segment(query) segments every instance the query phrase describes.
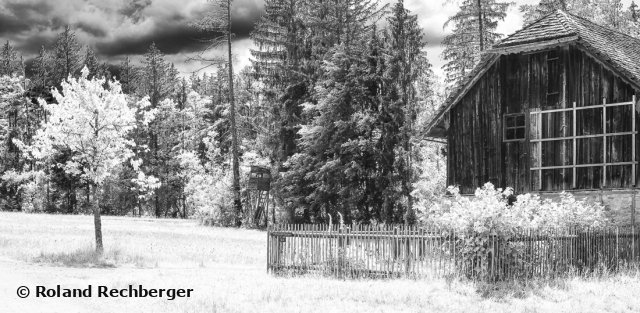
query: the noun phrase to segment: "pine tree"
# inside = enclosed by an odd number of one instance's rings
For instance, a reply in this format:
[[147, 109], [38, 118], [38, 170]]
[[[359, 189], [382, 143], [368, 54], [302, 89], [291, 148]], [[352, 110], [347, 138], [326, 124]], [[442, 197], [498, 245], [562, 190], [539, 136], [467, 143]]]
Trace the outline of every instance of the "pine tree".
[[506, 11], [512, 3], [504, 2], [500, 2], [497, 0], [464, 0], [460, 6], [460, 11], [448, 19], [444, 26], [446, 27], [453, 22], [454, 29], [453, 33], [445, 37], [443, 42], [445, 46], [443, 57], [447, 62], [445, 68], [447, 75], [446, 81], [450, 84], [454, 84], [459, 81], [462, 77], [466, 76], [479, 60], [483, 51], [488, 49], [502, 36], [496, 32], [498, 21], [503, 20], [506, 16]]
[[33, 63], [32, 76], [31, 78], [34, 88], [44, 91], [50, 84], [51, 67], [50, 66], [50, 57], [46, 50], [44, 46], [41, 46], [40, 50]]
[[8, 40], [2, 47], [0, 54], [0, 76], [24, 75], [23, 70], [22, 63], [20, 58], [18, 58], [17, 53]]
[[84, 60], [84, 65], [89, 69], [90, 73], [90, 77], [94, 77], [98, 78], [101, 77], [110, 78], [111, 74], [108, 67], [107, 63], [103, 62], [101, 63], [98, 58], [94, 51], [91, 47], [87, 47]]
[[137, 77], [136, 73], [138, 69], [131, 64], [130, 58], [127, 55], [120, 65], [120, 70], [119, 79], [122, 86], [122, 89], [125, 94], [132, 94], [135, 90], [136, 77]]
[[70, 75], [75, 75], [83, 64], [80, 55], [80, 46], [77, 41], [75, 34], [68, 25], [67, 25], [62, 33], [59, 34], [55, 42], [52, 55], [53, 68], [52, 77], [52, 82], [57, 85]]

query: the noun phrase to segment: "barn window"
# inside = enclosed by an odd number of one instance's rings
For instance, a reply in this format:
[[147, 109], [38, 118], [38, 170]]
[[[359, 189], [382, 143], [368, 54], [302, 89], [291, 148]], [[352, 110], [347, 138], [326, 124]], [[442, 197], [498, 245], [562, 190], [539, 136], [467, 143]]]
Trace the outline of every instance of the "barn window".
[[504, 114], [504, 132], [503, 137], [504, 141], [517, 141], [524, 140], [525, 138], [526, 123], [524, 114]]
[[560, 102], [560, 93], [562, 80], [561, 77], [562, 75], [560, 69], [560, 61], [556, 50], [550, 50], [547, 54], [547, 74], [546, 72], [547, 80], [547, 97], [546, 107], [557, 107]]
[[626, 188], [634, 186], [637, 163], [635, 142], [637, 133], [637, 124], [634, 104], [636, 103], [635, 95], [631, 101], [618, 103], [606, 103], [577, 107], [575, 103], [569, 108], [530, 111], [530, 118], [531, 165], [532, 189], [551, 191], [574, 189]]

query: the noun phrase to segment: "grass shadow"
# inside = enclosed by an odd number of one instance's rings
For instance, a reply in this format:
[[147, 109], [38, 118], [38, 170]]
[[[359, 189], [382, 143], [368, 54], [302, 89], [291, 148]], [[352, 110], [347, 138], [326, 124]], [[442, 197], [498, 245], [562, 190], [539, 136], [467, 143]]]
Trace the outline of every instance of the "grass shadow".
[[93, 247], [88, 247], [84, 248], [81, 248], [71, 252], [67, 252], [47, 253], [41, 252], [40, 255], [32, 259], [33, 262], [38, 263], [44, 263], [67, 267], [90, 268], [115, 268], [119, 254], [119, 250], [110, 250], [101, 255], [97, 253]]

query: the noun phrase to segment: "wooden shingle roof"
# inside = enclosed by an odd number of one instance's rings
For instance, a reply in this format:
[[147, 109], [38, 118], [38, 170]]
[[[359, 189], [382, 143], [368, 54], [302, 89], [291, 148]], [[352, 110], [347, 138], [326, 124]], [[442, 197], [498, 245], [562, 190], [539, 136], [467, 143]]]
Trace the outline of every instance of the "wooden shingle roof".
[[500, 55], [542, 49], [551, 45], [557, 45], [561, 43], [575, 43], [618, 72], [624, 79], [640, 90], [640, 40], [614, 30], [599, 25], [585, 19], [564, 11], [559, 10], [532, 23], [502, 40], [484, 54], [479, 63], [474, 69], [455, 89], [447, 99], [427, 128], [427, 135], [435, 137], [444, 137], [446, 131], [443, 121], [445, 115], [466, 93], [484, 73], [486, 69], [490, 68]]

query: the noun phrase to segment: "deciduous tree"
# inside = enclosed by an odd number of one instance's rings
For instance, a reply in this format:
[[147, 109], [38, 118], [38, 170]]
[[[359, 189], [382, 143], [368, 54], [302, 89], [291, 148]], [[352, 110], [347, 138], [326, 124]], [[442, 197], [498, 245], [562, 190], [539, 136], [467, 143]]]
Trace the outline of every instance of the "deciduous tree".
[[[41, 160], [53, 157], [60, 149], [72, 152], [70, 157], [60, 166], [67, 173], [79, 176], [91, 186], [91, 201], [94, 217], [96, 251], [102, 254], [103, 248], [101, 222], [100, 197], [105, 180], [112, 176], [134, 155], [133, 150], [134, 142], [127, 137], [136, 126], [136, 107], [145, 107], [149, 105], [147, 97], [135, 106], [131, 106], [122, 92], [120, 84], [116, 81], [107, 81], [103, 78], [87, 80], [88, 70], [84, 68], [80, 78], [71, 78], [61, 83], [61, 90], [52, 91], [57, 104], [48, 104], [40, 98], [40, 103], [49, 113], [48, 121], [38, 130], [32, 145], [28, 146], [18, 142], [22, 149], [35, 158]], [[145, 122], [150, 121], [145, 117]]]

